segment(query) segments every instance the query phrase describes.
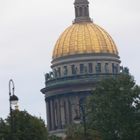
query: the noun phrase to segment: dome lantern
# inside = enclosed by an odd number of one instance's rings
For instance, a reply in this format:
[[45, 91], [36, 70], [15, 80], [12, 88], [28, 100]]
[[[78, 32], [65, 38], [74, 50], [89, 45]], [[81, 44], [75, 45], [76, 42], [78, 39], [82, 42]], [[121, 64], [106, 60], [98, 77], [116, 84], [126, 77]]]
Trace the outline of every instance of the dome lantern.
[[89, 15], [89, 4], [88, 0], [75, 0], [74, 7], [75, 5], [75, 18], [74, 23], [85, 22], [92, 22], [92, 21]]

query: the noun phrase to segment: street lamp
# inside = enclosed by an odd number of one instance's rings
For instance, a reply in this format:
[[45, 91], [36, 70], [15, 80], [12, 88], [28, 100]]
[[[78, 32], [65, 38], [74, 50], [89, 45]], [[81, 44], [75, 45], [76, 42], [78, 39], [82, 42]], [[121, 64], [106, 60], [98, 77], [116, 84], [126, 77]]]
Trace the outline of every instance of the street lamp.
[[11, 133], [11, 139], [14, 140], [13, 136], [14, 130], [14, 123], [13, 112], [12, 109], [13, 111], [12, 107], [15, 106], [13, 107], [17, 108], [18, 98], [14, 93], [15, 89], [14, 81], [11, 79], [9, 81], [9, 96], [10, 110], [10, 119]]

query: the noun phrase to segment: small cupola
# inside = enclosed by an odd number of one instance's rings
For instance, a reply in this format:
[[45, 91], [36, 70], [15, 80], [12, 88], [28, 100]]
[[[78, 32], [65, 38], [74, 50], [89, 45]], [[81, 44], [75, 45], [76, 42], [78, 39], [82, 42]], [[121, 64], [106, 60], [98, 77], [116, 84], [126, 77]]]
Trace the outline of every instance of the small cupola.
[[75, 0], [74, 4], [75, 8], [75, 18], [74, 23], [85, 22], [92, 22], [92, 21], [89, 15], [89, 4], [88, 0]]

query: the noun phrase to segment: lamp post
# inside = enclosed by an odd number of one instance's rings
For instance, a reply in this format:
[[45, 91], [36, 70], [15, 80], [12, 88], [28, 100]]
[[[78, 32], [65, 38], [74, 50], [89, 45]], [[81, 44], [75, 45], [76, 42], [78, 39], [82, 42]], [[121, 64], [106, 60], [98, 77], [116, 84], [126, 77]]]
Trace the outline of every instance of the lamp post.
[[15, 106], [13, 107], [17, 107], [18, 99], [18, 97], [14, 94], [15, 88], [14, 82], [11, 78], [9, 81], [9, 96], [10, 110], [10, 120], [11, 134], [11, 140], [14, 140], [14, 124], [13, 111], [12, 107]]

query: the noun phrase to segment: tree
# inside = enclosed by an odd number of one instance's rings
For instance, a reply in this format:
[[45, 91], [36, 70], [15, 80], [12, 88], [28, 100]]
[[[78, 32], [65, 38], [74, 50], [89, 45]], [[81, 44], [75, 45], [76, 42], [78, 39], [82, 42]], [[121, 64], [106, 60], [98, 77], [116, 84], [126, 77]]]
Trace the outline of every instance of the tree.
[[[14, 124], [13, 139], [16, 140], [47, 140], [48, 138], [48, 134], [47, 129], [44, 122], [41, 118], [37, 118], [37, 117], [31, 115], [25, 111], [19, 111], [15, 110], [17, 111], [13, 111], [13, 115], [14, 121], [13, 119]], [[1, 119], [0, 124], [0, 136], [2, 136], [4, 140], [11, 140], [10, 122], [10, 115], [5, 121]]]
[[139, 140], [140, 138], [140, 88], [136, 85], [134, 80], [133, 77], [127, 74], [121, 74], [116, 77], [108, 79], [106, 79], [100, 82], [93, 93], [89, 98], [87, 102], [88, 102], [88, 129], [93, 131], [97, 133], [101, 140], [128, 140], [132, 139], [135, 140]]
[[62, 138], [60, 137], [54, 136], [56, 135], [52, 135], [48, 137], [48, 140], [62, 140]]
[[66, 135], [65, 140], [100, 140], [100, 136], [98, 132], [96, 130], [92, 129], [88, 129], [87, 133], [86, 134], [85, 136], [84, 130], [84, 126], [81, 122], [81, 124], [73, 124], [69, 125], [66, 129]]
[[66, 136], [65, 140], [84, 140], [84, 129], [82, 125], [80, 124], [72, 124], [68, 126], [67, 125], [66, 132]]
[[9, 133], [9, 130], [7, 126], [6, 125], [5, 121], [1, 118], [0, 119], [0, 140], [2, 140], [6, 137], [7, 137], [6, 133], [7, 134], [8, 131]]

